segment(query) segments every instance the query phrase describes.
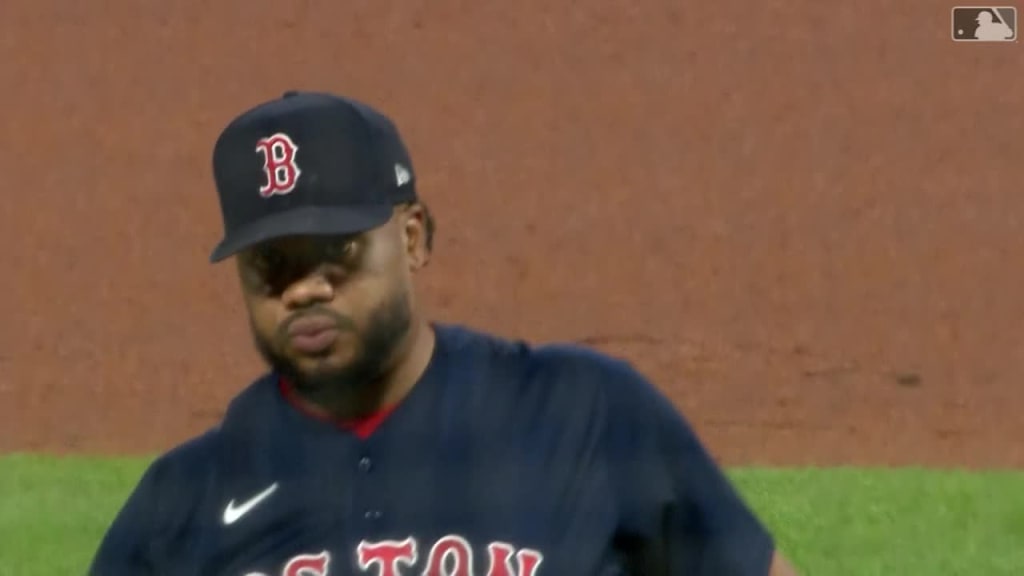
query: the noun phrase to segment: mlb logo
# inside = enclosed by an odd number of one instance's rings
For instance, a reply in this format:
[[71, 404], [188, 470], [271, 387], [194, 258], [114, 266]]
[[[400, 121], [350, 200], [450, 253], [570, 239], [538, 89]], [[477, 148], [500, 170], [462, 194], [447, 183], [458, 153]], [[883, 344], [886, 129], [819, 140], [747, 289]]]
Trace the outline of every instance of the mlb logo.
[[1015, 7], [998, 7], [976, 6], [974, 7], [954, 7], [952, 11], [952, 37], [954, 41], [963, 42], [1014, 42], [1017, 38], [1017, 12]]

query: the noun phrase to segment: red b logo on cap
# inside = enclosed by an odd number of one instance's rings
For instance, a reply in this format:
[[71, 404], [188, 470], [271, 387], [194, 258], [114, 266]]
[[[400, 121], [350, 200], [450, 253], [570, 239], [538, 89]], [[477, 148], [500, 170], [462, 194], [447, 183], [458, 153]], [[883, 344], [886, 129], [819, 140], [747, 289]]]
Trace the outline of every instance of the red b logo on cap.
[[261, 197], [268, 198], [275, 195], [284, 195], [293, 191], [297, 184], [301, 171], [296, 163], [295, 158], [298, 148], [289, 136], [283, 133], [277, 133], [257, 141], [256, 151], [264, 156], [263, 170], [266, 177], [266, 182], [259, 190]]

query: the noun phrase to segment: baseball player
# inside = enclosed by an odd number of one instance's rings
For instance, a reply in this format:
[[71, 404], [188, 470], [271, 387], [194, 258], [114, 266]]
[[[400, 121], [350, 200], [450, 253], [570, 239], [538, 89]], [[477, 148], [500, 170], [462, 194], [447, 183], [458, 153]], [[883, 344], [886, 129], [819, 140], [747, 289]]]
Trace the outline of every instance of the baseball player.
[[683, 416], [629, 362], [573, 345], [532, 345], [425, 318], [413, 279], [430, 261], [435, 222], [417, 194], [414, 166], [393, 121], [366, 104], [328, 93], [291, 92], [241, 114], [226, 127], [214, 145], [212, 166], [226, 233], [211, 255], [212, 263], [233, 257], [255, 345], [270, 369], [231, 401], [220, 424], [161, 455], [150, 465], [107, 531], [90, 566], [90, 576], [326, 576], [330, 575], [423, 576], [787, 576], [796, 574], [775, 547], [773, 537], [736, 492]]

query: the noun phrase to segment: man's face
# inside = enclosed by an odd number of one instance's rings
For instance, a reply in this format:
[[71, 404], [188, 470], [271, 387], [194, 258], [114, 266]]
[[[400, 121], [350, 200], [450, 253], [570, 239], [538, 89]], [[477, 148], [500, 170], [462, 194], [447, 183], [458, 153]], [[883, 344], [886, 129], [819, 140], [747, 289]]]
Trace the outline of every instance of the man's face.
[[340, 237], [287, 237], [266, 242], [238, 255], [236, 260], [256, 347], [268, 364], [300, 387], [320, 388], [325, 386], [352, 385], [371, 381], [384, 371], [403, 342], [412, 322], [413, 305], [410, 262], [415, 260], [421, 230], [416, 219], [400, 213], [386, 224], [362, 234]]

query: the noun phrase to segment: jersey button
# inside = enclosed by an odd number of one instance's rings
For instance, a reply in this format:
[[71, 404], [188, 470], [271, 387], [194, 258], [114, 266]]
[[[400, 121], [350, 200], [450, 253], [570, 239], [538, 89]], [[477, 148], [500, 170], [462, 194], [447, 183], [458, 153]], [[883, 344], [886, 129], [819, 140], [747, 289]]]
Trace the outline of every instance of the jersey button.
[[369, 510], [364, 513], [364, 518], [368, 520], [379, 520], [382, 516], [382, 512], [378, 510]]
[[364, 473], [368, 473], [372, 468], [372, 463], [371, 459], [367, 457], [364, 457], [359, 460], [358, 467], [359, 471]]

